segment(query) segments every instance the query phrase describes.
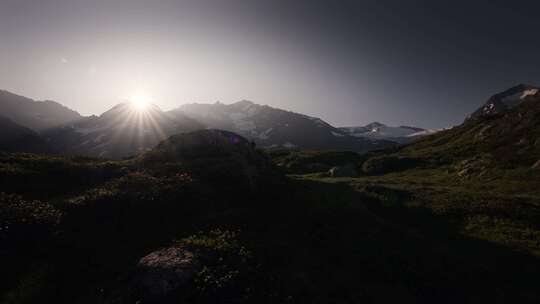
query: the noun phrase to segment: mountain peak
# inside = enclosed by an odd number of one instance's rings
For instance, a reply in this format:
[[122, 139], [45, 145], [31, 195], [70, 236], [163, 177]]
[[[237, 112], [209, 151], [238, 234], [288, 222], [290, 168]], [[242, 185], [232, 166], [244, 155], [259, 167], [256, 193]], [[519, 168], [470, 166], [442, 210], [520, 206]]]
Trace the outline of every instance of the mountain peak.
[[537, 89], [538, 87], [531, 85], [522, 83], [515, 86], [514, 86], [507, 90], [507, 91], [514, 90], [522, 90], [533, 89]]
[[519, 105], [528, 98], [540, 96], [540, 88], [530, 85], [524, 84], [520, 84], [504, 91], [500, 93], [493, 95], [482, 107], [477, 110], [466, 119], [476, 119], [482, 117], [493, 115], [500, 113]]
[[530, 95], [535, 95], [540, 89], [537, 87], [525, 84], [519, 84], [509, 89], [495, 95], [490, 98], [490, 100], [495, 99], [499, 99], [505, 101], [511, 102], [515, 100], [521, 100], [525, 98]]
[[254, 102], [247, 100], [243, 100], [233, 103], [233, 105], [251, 105], [255, 104]]
[[420, 128], [407, 126], [392, 127], [376, 121], [363, 126], [353, 127], [343, 127], [339, 129], [349, 135], [360, 138], [365, 138], [373, 140], [375, 139], [392, 141], [398, 143], [405, 143], [410, 141], [418, 136], [429, 134], [434, 132]]
[[386, 126], [386, 125], [377, 121], [373, 121], [375, 122], [372, 122], [366, 125], [366, 127], [373, 127], [371, 128], [377, 127], [381, 127]]
[[99, 117], [105, 117], [117, 114], [131, 112], [138, 112], [136, 111], [145, 112], [157, 112], [161, 113], [163, 111], [155, 104], [151, 103], [147, 105], [143, 111], [137, 110], [137, 108], [133, 103], [129, 102], [122, 102], [118, 104], [117, 104], [111, 108], [100, 115]]
[[255, 105], [255, 103], [251, 101], [247, 100], [242, 100], [229, 105], [235, 108], [247, 109], [248, 108], [254, 105]]
[[14, 122], [22, 126], [27, 127], [35, 131], [41, 131], [53, 127], [81, 119], [82, 117], [79, 113], [55, 101], [38, 101], [3, 90], [0, 90], [0, 113], [5, 114], [9, 114], [9, 118]]

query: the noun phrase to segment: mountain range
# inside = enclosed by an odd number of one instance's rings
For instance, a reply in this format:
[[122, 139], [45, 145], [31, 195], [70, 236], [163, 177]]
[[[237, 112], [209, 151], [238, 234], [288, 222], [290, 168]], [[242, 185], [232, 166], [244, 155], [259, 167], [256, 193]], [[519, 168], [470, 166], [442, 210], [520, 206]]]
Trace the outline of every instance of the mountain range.
[[[127, 157], [150, 149], [171, 135], [203, 129], [220, 129], [233, 132], [243, 136], [261, 148], [275, 149], [346, 150], [363, 153], [410, 143], [426, 135], [434, 134], [439, 131], [407, 126], [391, 127], [376, 121], [364, 126], [335, 127], [319, 118], [258, 104], [245, 100], [230, 104], [215, 103], [211, 104], [185, 104], [171, 111], [164, 111], [155, 105], [149, 105], [145, 111], [138, 111], [129, 103], [120, 103], [101, 115], [84, 117], [72, 110], [58, 103], [50, 101], [36, 101], [4, 91], [0, 91], [0, 108], [4, 116], [0, 121], [4, 132], [0, 133], [1, 149], [7, 151], [40, 152], [113, 158]], [[462, 125], [453, 128], [452, 132], [442, 132], [441, 136], [459, 131], [464, 134], [482, 125], [474, 140], [484, 138], [493, 130], [498, 130], [502, 123], [486, 123], [495, 117], [518, 111], [521, 118], [512, 118], [520, 122], [519, 132], [527, 129], [522, 120], [534, 111], [519, 112], [522, 104], [534, 104], [525, 107], [534, 107], [540, 90], [533, 86], [522, 84], [492, 96], [486, 103], [468, 117]], [[503, 128], [498, 135], [509, 133], [509, 128]], [[532, 139], [523, 139], [524, 143], [536, 140]], [[510, 125], [509, 117], [503, 122]], [[534, 119], [530, 118], [528, 124], [534, 123]]]
[[83, 118], [79, 113], [53, 101], [37, 101], [2, 90], [0, 90], [0, 115], [7, 117], [15, 123], [33, 130], [39, 132], [49, 128], [60, 126], [70, 122], [73, 122]]
[[44, 139], [36, 132], [28, 128], [22, 126], [5, 117], [0, 116], [0, 151], [15, 152], [49, 153], [52, 151]]
[[399, 143], [407, 143], [419, 137], [435, 133], [438, 130], [430, 130], [416, 127], [404, 126], [400, 126], [396, 127], [388, 126], [379, 122], [373, 122], [364, 126], [340, 127], [339, 129], [347, 134], [355, 137], [372, 139], [373, 140], [377, 140], [381, 139], [388, 140]]
[[116, 106], [99, 116], [86, 117], [74, 122], [66, 124], [60, 127], [49, 129], [41, 133], [42, 137], [61, 154], [95, 156], [113, 158], [119, 158], [139, 153], [153, 147], [170, 136], [175, 134], [205, 128], [202, 124], [180, 113], [165, 113], [155, 105], [150, 106], [143, 112], [138, 111], [128, 103], [123, 103]]
[[[120, 103], [99, 116], [91, 116], [85, 117], [70, 109], [52, 101], [36, 101], [4, 91], [0, 91], [0, 108], [11, 124], [34, 131], [35, 143], [26, 137], [25, 145], [19, 144], [9, 150], [28, 152], [49, 151], [60, 154], [120, 158], [136, 154], [152, 148], [171, 135], [201, 129], [221, 129], [237, 133], [247, 138], [259, 147], [269, 149], [283, 148], [349, 150], [363, 153], [369, 151], [390, 147], [407, 141], [411, 132], [379, 132], [351, 133], [349, 128], [337, 128], [319, 118], [258, 104], [245, 100], [226, 105], [221, 103], [207, 104], [186, 104], [170, 111], [162, 111], [157, 105], [151, 105], [144, 111], [138, 111], [128, 103]], [[425, 130], [409, 127], [408, 131], [421, 132]], [[47, 148], [35, 150], [35, 146]], [[4, 143], [8, 139], [0, 138]], [[385, 127], [388, 131], [392, 127]], [[373, 130], [372, 126], [366, 128]]]
[[265, 148], [290, 148], [350, 150], [360, 152], [392, 146], [396, 143], [383, 138], [372, 140], [362, 137], [354, 137], [318, 118], [254, 103], [246, 100], [228, 105], [219, 103], [211, 104], [185, 104], [172, 112], [183, 113], [211, 128], [228, 130], [247, 137], [258, 145]]
[[[88, 117], [37, 132], [7, 118], [0, 119], [1, 149], [9, 151], [54, 147], [57, 153], [120, 157], [144, 151], [135, 157], [121, 160], [22, 153], [0, 153], [0, 239], [3, 245], [0, 255], [0, 302], [13, 303], [339, 303], [432, 303], [442, 300], [446, 303], [540, 303], [540, 292], [536, 282], [540, 269], [540, 95], [534, 87], [520, 85], [492, 97], [460, 125], [415, 139], [415, 133], [427, 131], [409, 127], [389, 127], [377, 122], [364, 127], [335, 128], [312, 117], [246, 102], [229, 105], [189, 105], [167, 112], [154, 106], [138, 112], [131, 104], [119, 104], [101, 115]], [[280, 140], [301, 145], [325, 143], [304, 141], [288, 129], [304, 128], [305, 134], [354, 140], [358, 143], [379, 142], [378, 135], [413, 137], [412, 141], [391, 148], [364, 153], [294, 149], [271, 149], [267, 153], [255, 146], [283, 145]], [[280, 132], [264, 131], [282, 123]], [[227, 128], [237, 132], [211, 129]]]

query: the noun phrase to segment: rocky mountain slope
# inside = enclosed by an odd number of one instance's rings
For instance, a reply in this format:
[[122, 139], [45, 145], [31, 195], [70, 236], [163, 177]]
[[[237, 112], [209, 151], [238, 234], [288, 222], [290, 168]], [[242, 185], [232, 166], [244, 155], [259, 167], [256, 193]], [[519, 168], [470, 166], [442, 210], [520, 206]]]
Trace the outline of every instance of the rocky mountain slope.
[[349, 150], [361, 152], [392, 146], [396, 143], [382, 139], [375, 139], [369, 140], [352, 136], [340, 129], [334, 127], [318, 118], [257, 104], [246, 100], [228, 105], [219, 103], [211, 104], [185, 104], [172, 113], [183, 113], [211, 128], [223, 129], [238, 133], [255, 142], [258, 146], [266, 148], [293, 148]]
[[401, 143], [406, 143], [423, 136], [435, 133], [437, 130], [429, 130], [421, 128], [406, 126], [393, 127], [377, 122], [373, 122], [364, 126], [340, 127], [339, 129], [349, 135], [356, 137], [374, 140], [386, 140]]
[[397, 149], [391, 153], [387, 153], [378, 160], [373, 162], [374, 168], [393, 166], [397, 168], [408, 167], [405, 162], [423, 163], [427, 166], [438, 168], [450, 165], [451, 171], [463, 177], [480, 176], [492, 176], [496, 174], [502, 174], [502, 170], [540, 170], [540, 90], [530, 86], [520, 85], [493, 96], [481, 107], [460, 125], [423, 138]]
[[[529, 253], [540, 245], [538, 183], [528, 182], [513, 187], [513, 196], [499, 194], [502, 184], [480, 183], [463, 182], [457, 178], [450, 183], [445, 168], [434, 175], [431, 170], [413, 171], [402, 174], [372, 175], [355, 178], [318, 178], [314, 175], [286, 177], [276, 173], [265, 152], [254, 148], [249, 140], [229, 131], [201, 130], [173, 136], [150, 151], [132, 159], [116, 160], [9, 153], [0, 153], [0, 239], [2, 246], [0, 252], [0, 303], [201, 303], [439, 303], [533, 303], [539, 303], [540, 295], [536, 280], [540, 271], [540, 249], [535, 256]], [[326, 160], [345, 159], [356, 162], [359, 155], [348, 153], [324, 154]], [[532, 185], [533, 192], [521, 193]]]
[[59, 153], [71, 155], [80, 155], [119, 158], [133, 155], [152, 148], [171, 135], [204, 128], [201, 124], [179, 113], [167, 114], [154, 105], [143, 111], [139, 111], [129, 103], [122, 103], [99, 116], [86, 117], [78, 121], [45, 131], [41, 134]]
[[538, 95], [540, 89], [530, 85], [520, 84], [505, 91], [492, 96], [483, 106], [478, 109], [467, 118], [469, 120], [473, 120], [488, 116], [499, 114], [509, 109], [511, 109], [519, 105], [525, 101]]
[[228, 105], [219, 103], [211, 104], [186, 104], [175, 110], [165, 112], [155, 106], [139, 113], [127, 103], [120, 104], [99, 116], [82, 117], [77, 113], [53, 101], [38, 102], [0, 90], [0, 110], [13, 122], [37, 131], [57, 153], [72, 155], [81, 155], [119, 158], [135, 154], [153, 147], [162, 140], [176, 133], [200, 129], [221, 129], [238, 133], [256, 143], [259, 148], [285, 148], [347, 150], [358, 152], [364, 152], [394, 146], [401, 141], [381, 136], [357, 136], [343, 129], [336, 128], [318, 118], [266, 106], [259, 105], [249, 101], [242, 101]]
[[0, 90], [0, 113], [14, 122], [20, 125], [31, 129], [35, 131], [41, 131], [50, 128], [62, 125], [66, 123], [75, 121], [82, 118], [80, 114], [54, 101], [35, 101], [31, 99], [11, 93], [7, 91]]

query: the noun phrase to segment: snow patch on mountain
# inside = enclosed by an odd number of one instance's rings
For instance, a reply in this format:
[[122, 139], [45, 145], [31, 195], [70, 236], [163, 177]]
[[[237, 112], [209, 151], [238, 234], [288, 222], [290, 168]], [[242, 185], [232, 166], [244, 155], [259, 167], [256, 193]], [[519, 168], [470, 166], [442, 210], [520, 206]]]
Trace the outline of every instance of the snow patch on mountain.
[[351, 136], [346, 132], [334, 127], [319, 118], [258, 104], [246, 100], [227, 105], [219, 103], [211, 104], [185, 104], [171, 113], [180, 113], [200, 122], [207, 127], [235, 132], [255, 142], [262, 147], [271, 147], [275, 146], [289, 148], [295, 147], [313, 149], [339, 149], [363, 152], [379, 147], [386, 147], [393, 146], [395, 142], [384, 140], [368, 140]]
[[331, 127], [330, 125], [321, 119], [316, 117], [306, 116], [305, 117], [315, 122], [318, 126], [319, 127]]
[[442, 130], [434, 129], [428, 129], [426, 130], [425, 130], [417, 132], [407, 135], [407, 137], [411, 138], [416, 137], [424, 136], [434, 134]]
[[270, 132], [272, 132], [273, 128], [270, 128], [268, 129], [263, 132], [259, 134], [258, 138], [263, 140], [267, 140], [269, 137]]
[[103, 133], [104, 134], [99, 134], [94, 140], [93, 142], [96, 143], [103, 141], [101, 140], [107, 135]]
[[535, 88], [531, 89], [527, 89], [516, 93], [509, 96], [504, 96], [506, 97], [501, 98], [501, 101], [507, 105], [507, 106], [512, 107], [517, 105], [527, 97], [529, 96], [533, 96], [537, 94], [539, 90]]
[[388, 140], [400, 143], [404, 143], [409, 141], [414, 137], [426, 135], [436, 132], [435, 130], [428, 130], [420, 128], [405, 126], [394, 127], [383, 124], [379, 122], [374, 122], [363, 126], [343, 127], [338, 129], [351, 136], [373, 140]]
[[481, 118], [482, 117], [494, 115], [515, 107], [519, 105], [530, 97], [538, 96], [540, 89], [529, 85], [522, 84], [511, 88], [501, 93], [495, 94], [482, 106], [468, 117], [466, 120]]

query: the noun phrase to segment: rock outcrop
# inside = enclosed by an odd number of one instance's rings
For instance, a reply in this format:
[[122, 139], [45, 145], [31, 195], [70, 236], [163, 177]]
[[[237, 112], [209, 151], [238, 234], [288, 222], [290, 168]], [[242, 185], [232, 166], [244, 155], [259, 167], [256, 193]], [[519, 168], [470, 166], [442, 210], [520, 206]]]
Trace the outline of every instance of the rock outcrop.
[[134, 281], [144, 299], [155, 300], [165, 298], [175, 292], [192, 285], [196, 275], [202, 268], [201, 264], [198, 260], [195, 253], [182, 246], [174, 246], [152, 252], [140, 259], [137, 266], [138, 271]]

